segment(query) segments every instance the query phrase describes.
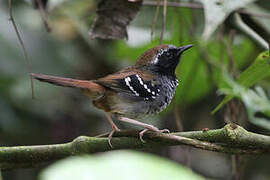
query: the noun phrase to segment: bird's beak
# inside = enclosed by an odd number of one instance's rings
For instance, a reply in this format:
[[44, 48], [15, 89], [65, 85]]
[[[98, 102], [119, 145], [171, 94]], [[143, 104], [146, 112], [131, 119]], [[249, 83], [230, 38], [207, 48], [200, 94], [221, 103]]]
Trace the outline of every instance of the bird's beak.
[[191, 44], [190, 45], [182, 46], [178, 48], [178, 52], [180, 56], [184, 51], [185, 51], [191, 48], [192, 47], [194, 46]]

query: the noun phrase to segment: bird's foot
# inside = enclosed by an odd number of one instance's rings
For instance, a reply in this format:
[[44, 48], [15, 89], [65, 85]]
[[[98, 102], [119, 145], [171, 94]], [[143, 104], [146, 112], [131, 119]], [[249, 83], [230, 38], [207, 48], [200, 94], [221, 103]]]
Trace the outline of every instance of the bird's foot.
[[160, 130], [156, 127], [152, 125], [140, 122], [136, 120], [124, 117], [119, 117], [119, 120], [122, 121], [137, 125], [143, 127], [144, 127], [144, 131], [143, 129], [139, 134], [139, 137], [142, 142], [146, 142], [143, 139], [144, 132], [145, 134], [147, 131], [151, 131], [163, 133], [165, 132], [169, 133], [170, 131], [167, 129]]
[[157, 128], [151, 125], [148, 126], [150, 127], [145, 127], [147, 128], [143, 130], [139, 133], [139, 137], [141, 141], [141, 142], [145, 143], [145, 140], [143, 139], [144, 133], [146, 133], [148, 131], [152, 131], [162, 133], [169, 133], [171, 132], [167, 129], [164, 129], [160, 130]]
[[115, 132], [119, 132], [121, 130], [116, 126], [112, 126], [112, 130], [113, 129], [110, 133], [108, 137], [108, 142], [111, 148], [113, 148], [113, 146], [111, 142], [111, 140], [113, 136], [113, 135]]

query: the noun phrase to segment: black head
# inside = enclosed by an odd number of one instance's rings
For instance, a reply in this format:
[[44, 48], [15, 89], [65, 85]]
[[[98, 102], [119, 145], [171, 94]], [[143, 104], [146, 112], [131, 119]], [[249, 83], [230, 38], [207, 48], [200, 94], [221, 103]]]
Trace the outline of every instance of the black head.
[[173, 45], [169, 45], [165, 48], [160, 49], [154, 58], [150, 65], [151, 70], [162, 74], [173, 75], [175, 74], [175, 70], [180, 60], [182, 53], [192, 47], [192, 45], [188, 45], [180, 47], [177, 47]]

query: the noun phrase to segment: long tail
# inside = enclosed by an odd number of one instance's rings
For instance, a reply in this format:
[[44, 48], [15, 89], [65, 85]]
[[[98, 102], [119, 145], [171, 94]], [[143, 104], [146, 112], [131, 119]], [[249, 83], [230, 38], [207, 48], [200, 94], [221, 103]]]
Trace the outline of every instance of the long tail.
[[86, 94], [92, 98], [96, 98], [99, 96], [103, 95], [104, 91], [105, 93], [105, 88], [102, 86], [92, 81], [84, 80], [78, 80], [69, 78], [65, 78], [47, 75], [41, 74], [36, 74], [32, 73], [31, 76], [38, 80], [56, 85], [60, 86], [76, 88], [82, 89]]

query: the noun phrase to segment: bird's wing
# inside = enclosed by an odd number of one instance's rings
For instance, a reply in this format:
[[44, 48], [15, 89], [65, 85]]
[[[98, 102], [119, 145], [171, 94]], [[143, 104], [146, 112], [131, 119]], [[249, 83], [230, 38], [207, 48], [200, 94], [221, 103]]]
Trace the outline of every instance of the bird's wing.
[[124, 93], [126, 95], [140, 99], [153, 99], [159, 94], [160, 88], [159, 90], [160, 85], [156, 82], [154, 78], [155, 76], [149, 72], [145, 71], [143, 72], [139, 70], [135, 70], [128, 68], [125, 69], [117, 73], [109, 75], [103, 78], [101, 78], [95, 81], [97, 83], [113, 90], [120, 93]]

